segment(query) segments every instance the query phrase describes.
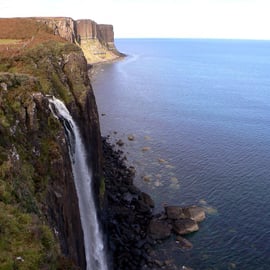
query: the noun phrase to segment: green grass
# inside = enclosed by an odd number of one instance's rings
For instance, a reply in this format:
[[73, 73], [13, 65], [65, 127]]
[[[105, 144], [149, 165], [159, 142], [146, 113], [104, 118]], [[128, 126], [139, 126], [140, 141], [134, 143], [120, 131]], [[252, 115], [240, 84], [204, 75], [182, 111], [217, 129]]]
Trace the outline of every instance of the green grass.
[[[57, 247], [53, 236], [50, 230], [47, 226], [41, 224], [39, 220], [35, 215], [23, 213], [20, 209], [15, 206], [10, 205], [0, 202], [0, 255], [0, 270], [11, 269], [29, 270], [32, 269], [41, 269], [43, 264], [47, 262], [51, 262], [52, 269], [56, 269], [56, 261]], [[48, 250], [52, 250], [48, 254]]]

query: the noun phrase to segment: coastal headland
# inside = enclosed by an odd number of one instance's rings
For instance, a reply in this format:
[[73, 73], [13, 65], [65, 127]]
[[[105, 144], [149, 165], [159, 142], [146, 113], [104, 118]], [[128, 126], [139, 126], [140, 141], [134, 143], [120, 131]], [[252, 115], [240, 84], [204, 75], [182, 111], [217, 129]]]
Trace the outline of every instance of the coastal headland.
[[31, 46], [41, 41], [41, 37], [40, 30], [42, 33], [43, 39], [49, 38], [47, 33], [46, 38], [44, 28], [41, 30], [43, 24], [50, 29], [50, 34], [54, 34], [54, 40], [60, 37], [71, 43], [78, 45], [82, 50], [86, 59], [89, 64], [112, 61], [125, 55], [117, 51], [114, 42], [114, 34], [112, 25], [102, 24], [98, 24], [94, 21], [89, 19], [73, 20], [72, 18], [64, 17], [38, 17], [34, 18], [20, 18], [0, 19], [0, 24], [1, 30], [0, 37], [1, 41], [0, 46], [1, 47], [7, 50], [20, 49]]
[[177, 266], [164, 255], [164, 259], [154, 251], [156, 245], [169, 238], [175, 238], [179, 249], [186, 250], [192, 248], [192, 244], [181, 236], [198, 230], [198, 223], [204, 219], [204, 211], [196, 206], [185, 207], [167, 206], [161, 214], [153, 215], [154, 203], [150, 196], [133, 185], [134, 169], [126, 166], [122, 151], [116, 151], [100, 134], [99, 118], [94, 95], [88, 73], [89, 64], [114, 60], [124, 56], [115, 49], [112, 25], [100, 25], [91, 20], [76, 20], [61, 17], [55, 18], [20, 18], [0, 19], [0, 210], [0, 269], [86, 269], [84, 242], [77, 197], [74, 184], [71, 162], [68, 152], [68, 144], [63, 127], [50, 111], [48, 97], [55, 96], [63, 101], [78, 125], [87, 153], [87, 160], [93, 176], [93, 188], [99, 216], [108, 248], [109, 269], [189, 269]]

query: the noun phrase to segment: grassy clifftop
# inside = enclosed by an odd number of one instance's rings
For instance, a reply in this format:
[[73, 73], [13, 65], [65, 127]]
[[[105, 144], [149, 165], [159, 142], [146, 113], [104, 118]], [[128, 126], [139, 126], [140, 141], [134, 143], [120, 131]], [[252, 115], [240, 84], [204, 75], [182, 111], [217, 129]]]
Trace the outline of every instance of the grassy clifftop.
[[59, 36], [53, 35], [52, 30], [47, 27], [43, 24], [38, 23], [36, 20], [28, 18], [29, 19], [17, 18], [12, 18], [10, 19], [0, 19], [0, 50], [1, 56], [13, 56], [22, 53], [23, 49], [35, 46], [37, 44], [41, 43], [45, 41], [52, 40], [60, 42], [63, 42], [63, 39]]

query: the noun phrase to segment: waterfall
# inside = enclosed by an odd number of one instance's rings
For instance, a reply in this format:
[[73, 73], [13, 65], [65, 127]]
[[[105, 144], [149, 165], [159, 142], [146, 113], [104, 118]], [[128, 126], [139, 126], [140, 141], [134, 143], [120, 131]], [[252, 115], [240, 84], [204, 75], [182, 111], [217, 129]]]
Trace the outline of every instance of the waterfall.
[[69, 112], [63, 102], [54, 97], [50, 97], [49, 102], [50, 108], [54, 116], [61, 121], [65, 129], [66, 138], [68, 145], [72, 168], [79, 205], [80, 216], [84, 238], [84, 243], [85, 249], [87, 270], [107, 270], [107, 264], [104, 246], [101, 231], [100, 231], [97, 217], [95, 204], [91, 185], [92, 179], [92, 175], [91, 171], [87, 165], [85, 148], [82, 141], [78, 128]]

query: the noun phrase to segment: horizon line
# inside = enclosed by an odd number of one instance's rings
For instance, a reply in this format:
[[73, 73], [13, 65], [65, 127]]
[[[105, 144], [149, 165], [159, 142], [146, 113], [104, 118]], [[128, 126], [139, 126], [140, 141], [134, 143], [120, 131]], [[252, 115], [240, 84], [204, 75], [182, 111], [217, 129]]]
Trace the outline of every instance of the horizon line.
[[270, 41], [270, 39], [256, 38], [239, 38], [221, 37], [116, 37], [114, 38], [115, 40], [120, 39], [157, 39], [174, 39], [191, 40], [224, 40], [231, 41], [229, 40], [242, 41]]

